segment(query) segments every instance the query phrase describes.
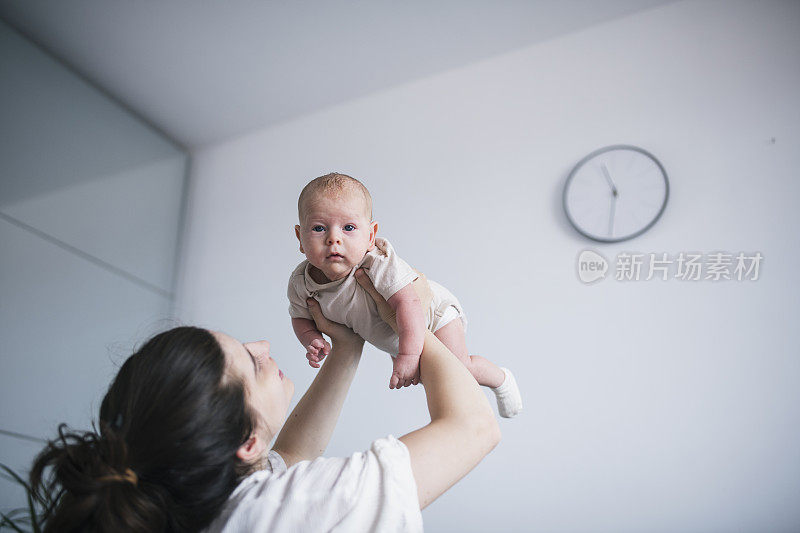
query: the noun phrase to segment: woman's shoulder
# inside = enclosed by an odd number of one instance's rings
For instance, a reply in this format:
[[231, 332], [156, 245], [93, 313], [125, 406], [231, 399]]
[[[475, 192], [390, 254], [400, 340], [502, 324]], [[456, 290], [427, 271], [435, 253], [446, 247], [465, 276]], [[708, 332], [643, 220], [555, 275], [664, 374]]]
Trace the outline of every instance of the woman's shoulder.
[[287, 469], [277, 452], [270, 452], [267, 468], [245, 478], [231, 495], [223, 511], [208, 531], [232, 531], [258, 529], [297, 531], [326, 531], [335, 524], [348, 523], [356, 530], [369, 530], [369, 524], [376, 520], [383, 524], [391, 524], [390, 518], [401, 523], [420, 526], [411, 527], [410, 531], [421, 530], [421, 519], [416, 488], [407, 447], [392, 435], [374, 441], [367, 451], [354, 453], [348, 457], [320, 457], [310, 461], [302, 461]]
[[360, 481], [357, 476], [372, 463], [386, 465], [400, 465], [405, 461], [410, 462], [409, 450], [401, 441], [391, 435], [372, 441], [369, 450], [357, 452], [345, 457], [318, 457], [312, 460], [302, 461], [287, 468], [286, 463], [277, 451], [271, 450], [268, 454], [265, 468], [254, 473], [244, 479], [233, 493], [232, 498], [239, 491], [251, 490], [255, 487], [263, 491], [262, 485], [278, 486], [291, 483], [293, 490], [304, 492], [307, 496], [316, 492], [328, 498], [332, 492], [354, 490], [353, 484]]

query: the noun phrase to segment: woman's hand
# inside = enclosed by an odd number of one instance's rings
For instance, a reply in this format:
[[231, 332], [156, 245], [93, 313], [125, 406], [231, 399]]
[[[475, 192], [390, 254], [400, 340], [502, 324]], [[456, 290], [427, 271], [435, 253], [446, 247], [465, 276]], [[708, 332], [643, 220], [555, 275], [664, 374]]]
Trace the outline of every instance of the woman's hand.
[[345, 344], [355, 347], [363, 347], [364, 340], [352, 330], [342, 324], [328, 320], [323, 314], [318, 302], [312, 298], [308, 298], [307, 301], [309, 311], [314, 321], [318, 331], [327, 335], [331, 338], [334, 346]]
[[[359, 284], [372, 298], [376, 303], [380, 317], [397, 333], [396, 313], [384, 298], [375, 288], [371, 280], [363, 269], [359, 268], [355, 274], [356, 280]], [[420, 300], [422, 307], [424, 313], [427, 310], [433, 297], [432, 291], [424, 274], [417, 271], [418, 277], [412, 284]]]

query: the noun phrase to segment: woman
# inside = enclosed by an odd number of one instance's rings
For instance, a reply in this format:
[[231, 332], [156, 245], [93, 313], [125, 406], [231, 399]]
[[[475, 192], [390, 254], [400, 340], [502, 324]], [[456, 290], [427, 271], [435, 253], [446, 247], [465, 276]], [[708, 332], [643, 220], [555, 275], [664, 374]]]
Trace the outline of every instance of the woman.
[[[48, 513], [46, 531], [197, 531], [422, 531], [421, 510], [469, 472], [499, 441], [499, 429], [488, 402], [467, 369], [429, 332], [419, 365], [432, 422], [398, 439], [391, 436], [376, 440], [369, 451], [346, 458], [322, 458], [360, 359], [364, 341], [345, 326], [324, 319], [314, 299], [308, 302], [318, 329], [333, 339], [331, 354], [287, 420], [286, 416], [295, 385], [278, 369], [265, 341], [243, 344], [224, 334], [188, 327], [178, 328], [156, 335], [124, 363], [100, 406], [99, 433], [69, 433], [59, 427], [59, 437], [38, 456], [31, 473], [31, 484]], [[377, 303], [383, 320], [396, 329], [392, 310], [360, 270], [355, 278]], [[431, 298], [423, 275], [415, 285], [424, 304]], [[273, 449], [266, 448], [276, 434]]]

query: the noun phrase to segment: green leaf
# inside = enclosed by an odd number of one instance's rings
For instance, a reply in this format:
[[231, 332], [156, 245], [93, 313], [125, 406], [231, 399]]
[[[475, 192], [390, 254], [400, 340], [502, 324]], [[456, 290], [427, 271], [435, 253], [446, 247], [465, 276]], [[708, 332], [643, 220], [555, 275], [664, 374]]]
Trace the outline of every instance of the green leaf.
[[[28, 506], [27, 510], [30, 523], [34, 533], [41, 533], [37, 517], [36, 508], [31, 488], [29, 484], [11, 468], [4, 464], [0, 463], [0, 469], [6, 473], [1, 476], [10, 481], [13, 481], [24, 487], [26, 494]], [[22, 531], [16, 524], [10, 515], [15, 515], [15, 520], [20, 511], [24, 513], [25, 509], [18, 509], [9, 513], [9, 515], [3, 514], [3, 524], [7, 524], [18, 531]]]
[[9, 481], [14, 481], [23, 486], [29, 494], [31, 492], [31, 488], [25, 480], [21, 477], [12, 469], [6, 465], [0, 462], [0, 469], [4, 470], [7, 474], [11, 476], [11, 480], [5, 476]]
[[41, 533], [38, 523], [36, 519], [37, 514], [32, 494], [29, 490], [27, 493], [27, 497], [30, 514], [31, 521], [31, 525], [33, 529], [34, 533]]
[[18, 532], [19, 533], [26, 533], [25, 531], [18, 527], [14, 521], [9, 518], [6, 514], [0, 512], [0, 517], [2, 517], [2, 521], [0, 521], [0, 527], [9, 527]]

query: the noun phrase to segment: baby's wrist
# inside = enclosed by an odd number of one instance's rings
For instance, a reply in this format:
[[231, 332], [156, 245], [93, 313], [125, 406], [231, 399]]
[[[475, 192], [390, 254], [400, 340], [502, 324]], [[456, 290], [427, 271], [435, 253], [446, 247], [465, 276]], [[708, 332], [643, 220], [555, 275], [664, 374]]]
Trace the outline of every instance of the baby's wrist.
[[421, 345], [418, 349], [416, 346], [401, 346], [398, 353], [398, 357], [405, 358], [420, 358], [423, 348]]
[[324, 340], [323, 336], [322, 336], [321, 332], [317, 331], [309, 331], [303, 335], [301, 341], [304, 346], [308, 346], [315, 340], [319, 339]]

